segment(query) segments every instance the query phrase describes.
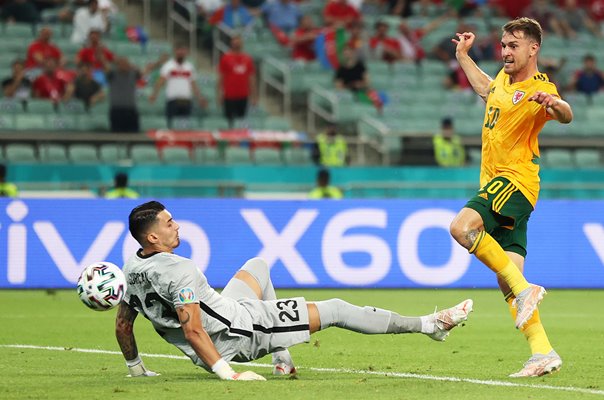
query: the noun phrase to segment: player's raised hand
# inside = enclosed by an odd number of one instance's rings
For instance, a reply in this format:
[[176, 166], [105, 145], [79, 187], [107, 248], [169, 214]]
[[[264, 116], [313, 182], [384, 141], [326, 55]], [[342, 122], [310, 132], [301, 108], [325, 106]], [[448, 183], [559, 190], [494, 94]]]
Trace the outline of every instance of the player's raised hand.
[[547, 108], [550, 107], [554, 106], [557, 102], [557, 97], [551, 95], [551, 94], [544, 92], [538, 91], [530, 97], [529, 96], [528, 101], [534, 101], [539, 104]]
[[456, 33], [457, 39], [455, 38], [451, 39], [453, 43], [457, 44], [456, 51], [458, 53], [462, 53], [467, 54], [472, 46], [474, 42], [475, 38], [475, 34], [471, 32], [465, 32], [461, 33]]

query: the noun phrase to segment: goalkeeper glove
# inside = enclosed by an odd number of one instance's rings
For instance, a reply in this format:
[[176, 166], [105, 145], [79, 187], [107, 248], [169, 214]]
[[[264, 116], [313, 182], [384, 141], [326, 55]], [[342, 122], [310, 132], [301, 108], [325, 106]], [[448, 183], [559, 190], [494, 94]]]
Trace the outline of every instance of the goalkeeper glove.
[[252, 381], [250, 380], [266, 381], [266, 379], [252, 371], [246, 371], [242, 373], [236, 373], [231, 367], [225, 360], [221, 358], [212, 366], [212, 371], [222, 379], [225, 380], [229, 380]]
[[143, 362], [138, 355], [135, 359], [125, 361], [130, 373], [127, 377], [148, 377], [159, 376], [160, 374], [146, 369]]

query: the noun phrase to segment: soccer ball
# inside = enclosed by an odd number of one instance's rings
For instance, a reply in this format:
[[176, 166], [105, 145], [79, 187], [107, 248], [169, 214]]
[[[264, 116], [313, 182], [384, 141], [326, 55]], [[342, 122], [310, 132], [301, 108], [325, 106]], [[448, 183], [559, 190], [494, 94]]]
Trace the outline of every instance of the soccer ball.
[[77, 291], [81, 301], [88, 307], [96, 311], [103, 311], [111, 309], [120, 303], [125, 293], [127, 286], [125, 276], [118, 266], [109, 262], [97, 262], [86, 267], [82, 272], [78, 280]]

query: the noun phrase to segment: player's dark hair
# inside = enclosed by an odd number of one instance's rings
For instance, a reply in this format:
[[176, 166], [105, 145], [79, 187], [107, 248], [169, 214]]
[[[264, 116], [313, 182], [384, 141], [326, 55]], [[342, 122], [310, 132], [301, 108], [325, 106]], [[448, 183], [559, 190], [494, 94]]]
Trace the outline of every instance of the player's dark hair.
[[537, 42], [541, 46], [542, 40], [543, 31], [539, 22], [533, 19], [526, 17], [519, 17], [505, 24], [502, 29], [504, 33], [512, 34], [519, 31], [524, 33], [525, 38], [530, 38]]
[[129, 230], [134, 239], [143, 246], [145, 246], [145, 235], [150, 226], [156, 222], [157, 216], [161, 211], [165, 210], [165, 206], [157, 201], [150, 201], [134, 208], [129, 215]]

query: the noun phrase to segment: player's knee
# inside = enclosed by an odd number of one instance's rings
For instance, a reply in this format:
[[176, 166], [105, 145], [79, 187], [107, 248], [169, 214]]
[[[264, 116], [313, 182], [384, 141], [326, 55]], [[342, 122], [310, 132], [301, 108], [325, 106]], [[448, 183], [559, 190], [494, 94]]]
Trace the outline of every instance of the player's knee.
[[269, 279], [270, 273], [268, 266], [265, 260], [259, 257], [255, 257], [248, 260], [242, 268], [244, 270], [248, 272], [255, 277], [258, 282], [265, 282]]
[[464, 237], [465, 234], [467, 234], [467, 227], [465, 227], [461, 224], [458, 222], [454, 220], [451, 224], [449, 228], [449, 231], [451, 235], [456, 241], [460, 242], [460, 239]]
[[469, 224], [460, 223], [460, 222], [453, 221], [450, 227], [450, 233], [453, 238], [461, 245], [467, 249], [471, 247], [473, 243], [471, 239], [471, 228]]

